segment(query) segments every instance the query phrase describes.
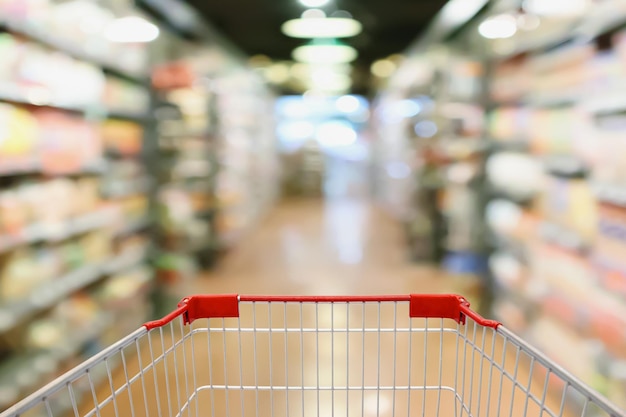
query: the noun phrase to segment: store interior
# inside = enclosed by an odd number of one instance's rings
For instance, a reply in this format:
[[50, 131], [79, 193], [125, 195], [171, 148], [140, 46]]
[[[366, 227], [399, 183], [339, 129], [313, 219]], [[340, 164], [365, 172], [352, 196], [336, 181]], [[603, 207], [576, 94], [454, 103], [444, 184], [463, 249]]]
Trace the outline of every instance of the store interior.
[[[171, 312], [181, 298], [194, 293], [335, 295], [431, 292], [464, 294], [481, 314], [501, 322], [618, 407], [626, 410], [626, 245], [626, 162], [619, 156], [626, 148], [626, 30], [626, 0], [433, 0], [409, 5], [397, 0], [384, 7], [339, 0], [293, 0], [279, 11], [267, 6], [253, 23], [245, 10], [247, 2], [208, 4], [190, 0], [0, 0], [0, 231], [0, 412], [149, 321]], [[59, 401], [41, 415], [79, 415], [70, 403]], [[116, 372], [108, 369], [75, 395], [84, 396]]]

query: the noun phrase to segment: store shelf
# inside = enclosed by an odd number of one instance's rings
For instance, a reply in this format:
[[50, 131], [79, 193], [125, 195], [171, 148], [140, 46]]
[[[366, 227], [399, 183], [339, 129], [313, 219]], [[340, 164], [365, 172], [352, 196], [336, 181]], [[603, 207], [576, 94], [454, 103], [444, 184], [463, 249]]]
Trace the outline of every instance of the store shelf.
[[0, 333], [8, 330], [34, 314], [52, 307], [71, 294], [94, 283], [106, 275], [116, 273], [140, 263], [145, 259], [147, 251], [133, 251], [119, 255], [101, 263], [83, 266], [33, 290], [29, 296], [24, 299], [0, 306]]
[[96, 339], [114, 324], [112, 315], [103, 312], [99, 318], [89, 326], [85, 326], [84, 331], [76, 332], [62, 345], [49, 350], [23, 353], [9, 358], [0, 364], [0, 391], [5, 391], [9, 387], [13, 389], [11, 402], [16, 401], [20, 391], [32, 390], [42, 385], [49, 379], [49, 375], [57, 375], [65, 362], [78, 355], [87, 344]]
[[490, 152], [502, 152], [506, 151], [511, 152], [520, 152], [525, 153], [530, 151], [529, 141], [522, 138], [518, 139], [509, 139], [505, 140], [497, 139], [489, 139], [487, 149]]
[[21, 161], [3, 161], [0, 164], [0, 176], [9, 176], [25, 174], [32, 174], [36, 173], [41, 172], [41, 165], [39, 162], [38, 158], [27, 158]]
[[148, 251], [147, 248], [137, 248], [130, 250], [128, 250], [114, 258], [109, 262], [103, 266], [102, 271], [104, 274], [113, 275], [143, 263], [146, 259]]
[[594, 256], [592, 260], [593, 264], [599, 271], [598, 284], [603, 291], [609, 292], [621, 298], [626, 302], [626, 266], [621, 265], [619, 262], [609, 260], [599, 256]]
[[151, 222], [149, 217], [145, 216], [147, 217], [142, 217], [137, 219], [133, 219], [124, 224], [121, 228], [116, 231], [115, 236], [121, 236], [134, 233], [146, 228], [150, 225]]
[[4, 84], [0, 86], [0, 101], [8, 102], [18, 104], [42, 107], [50, 107], [66, 111], [81, 113], [85, 113], [99, 110], [99, 106], [95, 104], [91, 106], [87, 105], [79, 106], [63, 105], [65, 104], [43, 100], [38, 97], [30, 97], [23, 89], [16, 85], [12, 84]]
[[555, 47], [562, 44], [573, 44], [586, 43], [604, 33], [606, 33], [618, 28], [626, 23], [626, 5], [623, 0], [606, 0], [593, 3], [592, 9], [581, 18], [566, 24], [559, 25], [555, 31], [549, 34], [545, 33], [540, 37], [535, 37], [531, 40], [527, 40], [519, 39], [517, 47], [512, 49], [509, 53], [498, 56], [498, 59], [503, 59], [523, 53], [527, 53], [544, 50]]
[[589, 249], [589, 242], [585, 238], [575, 231], [548, 221], [543, 221], [538, 228], [538, 234], [545, 242], [556, 246], [565, 250], [581, 254], [587, 253]]
[[170, 131], [167, 130], [159, 132], [159, 136], [160, 135], [165, 138], [196, 138], [201, 139], [214, 137], [213, 133], [203, 130], [186, 130], [182, 129], [173, 129]]
[[490, 229], [487, 233], [487, 237], [485, 240], [492, 249], [500, 249], [507, 254], [511, 256], [524, 265], [527, 261], [527, 257], [525, 250], [526, 243], [518, 238], [498, 233]]
[[534, 107], [545, 108], [550, 108], [569, 107], [575, 105], [580, 100], [581, 94], [575, 91], [570, 90], [568, 93], [548, 94], [533, 94], [525, 97], [520, 100], [520, 104]]
[[75, 270], [33, 290], [29, 296], [22, 300], [15, 301], [7, 305], [0, 306], [0, 332], [8, 330], [16, 325], [21, 321], [32, 315], [49, 308], [55, 305], [70, 294], [95, 282], [102, 277], [102, 264], [93, 264], [81, 267]]
[[65, 222], [55, 225], [38, 224], [27, 227], [21, 235], [17, 236], [0, 236], [0, 253], [6, 252], [20, 246], [34, 243], [40, 241], [50, 241], [54, 242], [59, 241], [110, 225], [114, 219], [116, 213], [112, 210], [107, 208], [80, 216]]
[[616, 184], [602, 183], [591, 184], [597, 199], [601, 202], [617, 206], [626, 208], [626, 187], [621, 185]]
[[486, 186], [486, 194], [490, 200], [500, 199], [509, 201], [523, 207], [529, 206], [533, 202], [535, 198], [535, 194], [526, 193], [517, 195], [509, 190], [504, 189], [491, 184]]
[[33, 175], [42, 174], [51, 176], [64, 175], [92, 175], [104, 173], [105, 165], [104, 161], [88, 166], [81, 167], [78, 169], [65, 172], [58, 172], [46, 169], [45, 169], [38, 158], [28, 158], [21, 161], [4, 161], [0, 162], [0, 177], [7, 177], [23, 175]]
[[586, 178], [589, 174], [589, 170], [585, 163], [578, 157], [573, 155], [547, 155], [542, 158], [546, 171], [550, 174], [554, 176], [566, 178]]
[[105, 187], [104, 194], [107, 199], [118, 199], [140, 194], [144, 194], [148, 192], [153, 184], [150, 178], [145, 177], [129, 181], [124, 181], [113, 186]]
[[81, 43], [75, 42], [70, 42], [56, 36], [49, 31], [27, 23], [4, 18], [0, 20], [0, 30], [7, 31], [22, 36], [47, 47], [60, 51], [69, 55], [76, 59], [92, 63], [99, 66], [104, 70], [112, 74], [140, 84], [147, 84], [147, 76], [133, 73], [113, 62], [110, 62], [86, 51]]
[[0, 102], [6, 102], [21, 105], [40, 107], [45, 107], [102, 118], [110, 118], [121, 119], [139, 122], [146, 122], [149, 118], [148, 113], [133, 112], [122, 110], [108, 109], [100, 104], [67, 105], [65, 104], [47, 100], [43, 100], [39, 97], [29, 97], [28, 88], [24, 89], [17, 85], [13, 84], [4, 84], [0, 86]]
[[144, 123], [148, 121], [150, 117], [148, 113], [142, 112], [123, 110], [108, 109], [103, 111], [108, 118], [115, 119], [121, 119], [140, 123]]
[[577, 39], [583, 41], [594, 38], [601, 34], [608, 32], [621, 26], [626, 22], [626, 3], [622, 0], [603, 0], [595, 3], [590, 13], [587, 13], [572, 35]]

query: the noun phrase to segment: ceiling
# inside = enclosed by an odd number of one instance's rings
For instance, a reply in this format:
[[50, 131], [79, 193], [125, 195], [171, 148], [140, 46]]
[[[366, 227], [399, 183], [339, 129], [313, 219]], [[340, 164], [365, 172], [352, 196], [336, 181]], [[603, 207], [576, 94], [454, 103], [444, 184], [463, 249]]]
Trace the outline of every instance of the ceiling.
[[[323, 7], [328, 16], [338, 10], [348, 11], [357, 20], [363, 24], [363, 31], [359, 36], [345, 40], [359, 51], [359, 57], [354, 64], [356, 73], [361, 75], [361, 84], [355, 86], [355, 92], [364, 92], [368, 88], [369, 67], [375, 60], [384, 58], [392, 54], [400, 53], [420, 34], [447, 0], [335, 0]], [[227, 1], [205, 0], [186, 0], [219, 30], [249, 56], [263, 54], [274, 60], [291, 60], [291, 50], [305, 42], [305, 40], [293, 39], [282, 34], [280, 28], [285, 21], [299, 17], [306, 8], [296, 0], [265, 0], [261, 6], [259, 0], [231, 0]]]

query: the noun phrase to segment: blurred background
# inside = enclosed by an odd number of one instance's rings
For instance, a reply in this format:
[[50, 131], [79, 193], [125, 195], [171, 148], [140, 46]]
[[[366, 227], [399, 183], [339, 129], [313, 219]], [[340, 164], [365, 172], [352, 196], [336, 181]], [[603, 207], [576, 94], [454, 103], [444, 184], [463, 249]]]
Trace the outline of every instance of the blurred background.
[[171, 310], [182, 296], [194, 292], [342, 293], [459, 292], [469, 295], [483, 314], [498, 319], [622, 407], [626, 406], [626, 0], [276, 0], [272, 1], [132, 0], [0, 0], [0, 411], [146, 321]]

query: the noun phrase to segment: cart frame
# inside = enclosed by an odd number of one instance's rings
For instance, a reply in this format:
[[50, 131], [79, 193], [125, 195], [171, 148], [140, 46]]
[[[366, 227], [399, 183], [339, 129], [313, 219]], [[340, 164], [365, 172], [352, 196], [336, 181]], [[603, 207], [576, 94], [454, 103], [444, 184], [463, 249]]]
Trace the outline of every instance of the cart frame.
[[[142, 384], [146, 415], [152, 415], [148, 410], [149, 397], [146, 393], [147, 374], [152, 368], [155, 387], [157, 383], [155, 367], [159, 360], [165, 365], [168, 359], [179, 369], [184, 361], [185, 375], [171, 380], [178, 399], [178, 408], [173, 399], [156, 399], [159, 415], [180, 416], [191, 411], [191, 404], [203, 389], [209, 391], [224, 390], [228, 412], [228, 390], [240, 393], [242, 414], [245, 390], [255, 390], [258, 416], [259, 390], [268, 390], [272, 395], [284, 390], [288, 408], [291, 392], [301, 392], [303, 417], [305, 413], [304, 401], [307, 391], [317, 392], [317, 412], [319, 416], [320, 391], [330, 391], [335, 402], [335, 392], [343, 391], [348, 398], [352, 391], [388, 390], [393, 392], [394, 408], [397, 392], [406, 391], [409, 404], [406, 415], [411, 415], [410, 400], [416, 391], [423, 392], [422, 414], [424, 414], [427, 391], [439, 391], [437, 401], [437, 416], [439, 412], [441, 391], [450, 388], [442, 384], [442, 364], [439, 363], [439, 383], [428, 384], [424, 376], [424, 385], [414, 386], [409, 375], [407, 384], [396, 384], [396, 361], [395, 356], [398, 333], [403, 330], [408, 335], [409, 371], [410, 375], [413, 333], [421, 333], [424, 337], [424, 355], [429, 351], [427, 339], [440, 337], [441, 345], [447, 332], [457, 336], [457, 361], [460, 361], [459, 344], [470, 347], [463, 355], [464, 362], [468, 353], [489, 365], [489, 390], [495, 373], [495, 385], [509, 379], [514, 391], [519, 388], [526, 397], [523, 414], [527, 415], [527, 408], [534, 403], [540, 414], [558, 417], [566, 415], [566, 406], [571, 392], [576, 393], [581, 403], [575, 414], [583, 417], [601, 415], [613, 417], [625, 417], [626, 413], [534, 347], [496, 321], [485, 319], [472, 310], [464, 297], [456, 295], [432, 295], [422, 294], [375, 296], [266, 296], [228, 294], [224, 295], [197, 295], [183, 299], [176, 310], [159, 320], [148, 322], [135, 331], [64, 374], [3, 412], [0, 417], [18, 417], [39, 408], [41, 415], [57, 416], [52, 399], [62, 393], [70, 400], [65, 410], [76, 416], [105, 417], [105, 406], [113, 404], [116, 416], [120, 416], [116, 400], [133, 384]], [[365, 377], [354, 387], [346, 380], [344, 384], [336, 383], [334, 373], [332, 384], [326, 387], [320, 385], [318, 368], [317, 385], [308, 386], [304, 380], [304, 359], [302, 365], [302, 384], [288, 383], [289, 373], [285, 364], [285, 381], [280, 386], [275, 384], [271, 376], [272, 355], [270, 346], [270, 381], [262, 386], [254, 375], [254, 384], [244, 384], [242, 351], [247, 345], [241, 342], [242, 332], [253, 335], [255, 351], [257, 347], [257, 335], [267, 333], [271, 344], [272, 334], [281, 336], [285, 346], [284, 353], [288, 355], [287, 343], [299, 343], [302, 359], [304, 350], [303, 333], [314, 330], [318, 343], [319, 362], [319, 333], [328, 332], [334, 344], [340, 338], [350, 344], [356, 333], [362, 333], [362, 348], [366, 348], [365, 333], [378, 334], [378, 369], [381, 370], [381, 333], [393, 334], [393, 383], [383, 387], [379, 375], [377, 383], [365, 385], [366, 358], [363, 352], [361, 371]], [[199, 387], [197, 383], [193, 357], [189, 360], [185, 354], [176, 356], [176, 349], [190, 350], [185, 342], [205, 332], [210, 352], [213, 333], [223, 333], [224, 371], [223, 380]], [[473, 394], [465, 395], [465, 367], [462, 378], [455, 376], [455, 385], [463, 383], [463, 393], [454, 392], [455, 416], [489, 416], [490, 400], [479, 397], [472, 406]], [[228, 384], [226, 364], [226, 323], [228, 319], [236, 320], [232, 332], [239, 337], [239, 382]], [[240, 307], [244, 305], [255, 314], [260, 305], [267, 309], [269, 320], [266, 327], [257, 329], [256, 317], [249, 328], [242, 328]], [[288, 311], [302, 314], [303, 305], [313, 305], [315, 309], [315, 328], [305, 329], [300, 315], [300, 326], [288, 327]], [[362, 326], [350, 327], [350, 317], [344, 327], [336, 326], [334, 316], [340, 307], [349, 314], [355, 306], [362, 309]], [[549, 382], [555, 379], [562, 383], [562, 397], [557, 411], [545, 405]], [[507, 348], [515, 352], [515, 369], [506, 369], [504, 352], [500, 364], [493, 347], [490, 355], [485, 344], [494, 343], [504, 343], [503, 353]], [[74, 385], [80, 379], [86, 381], [95, 407], [81, 413], [81, 402]], [[538, 365], [546, 370], [542, 398], [531, 390], [532, 369]], [[97, 366], [104, 367], [104, 379], [108, 381], [109, 395], [101, 398], [96, 393], [99, 383], [93, 375]], [[526, 382], [518, 381], [519, 359], [523, 354], [530, 358], [531, 374]], [[393, 305], [393, 327], [381, 328], [381, 308], [385, 305]], [[366, 306], [378, 307], [378, 328], [368, 328], [365, 323]], [[129, 375], [127, 350], [136, 351], [139, 356], [139, 371], [134, 375]], [[121, 360], [123, 373], [121, 388], [114, 386], [114, 356]], [[320, 305], [330, 308], [330, 328], [326, 329], [318, 323]], [[401, 329], [397, 326], [399, 304], [408, 312], [408, 327]], [[274, 305], [285, 311], [281, 327], [273, 326], [272, 311]], [[143, 366], [140, 343], [147, 341], [152, 355]], [[192, 324], [199, 319], [220, 320], [221, 326]], [[155, 350], [160, 342], [163, 346], [161, 353], [154, 356], [152, 336], [156, 337]], [[166, 348], [164, 340], [171, 335], [174, 340], [170, 348]], [[476, 373], [480, 372], [479, 383], [483, 384], [483, 366], [478, 366]], [[470, 386], [478, 375], [474, 375], [475, 366], [472, 362]], [[513, 415], [514, 401], [511, 393], [509, 416]], [[424, 320], [423, 327], [414, 325], [414, 319]], [[499, 397], [495, 416], [502, 414]], [[257, 354], [254, 353], [254, 372], [257, 368]], [[348, 370], [352, 360], [346, 352]], [[425, 355], [423, 367], [430, 366]], [[365, 415], [364, 405], [357, 414]], [[377, 403], [376, 415], [380, 415], [380, 407]], [[453, 323], [444, 327], [444, 321]], [[336, 357], [332, 352], [333, 366]]]

